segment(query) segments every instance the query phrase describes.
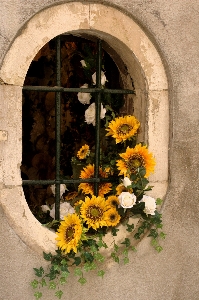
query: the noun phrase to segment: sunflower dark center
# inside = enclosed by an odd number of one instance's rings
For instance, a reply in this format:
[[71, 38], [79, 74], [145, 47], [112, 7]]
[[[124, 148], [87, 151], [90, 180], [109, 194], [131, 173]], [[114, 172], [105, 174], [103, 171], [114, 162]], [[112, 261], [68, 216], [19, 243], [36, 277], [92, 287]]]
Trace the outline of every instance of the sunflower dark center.
[[103, 214], [103, 210], [99, 207], [94, 205], [92, 206], [91, 206], [88, 208], [86, 216], [94, 221], [96, 221], [102, 218]]
[[65, 235], [65, 239], [67, 243], [69, 242], [74, 238], [75, 230], [73, 225], [72, 225], [66, 229]]
[[127, 168], [132, 172], [135, 172], [139, 167], [143, 166], [143, 167], [145, 166], [145, 162], [143, 157], [141, 155], [137, 154], [132, 156], [131, 156], [126, 163]]
[[116, 218], [115, 214], [111, 214], [109, 218], [110, 218], [111, 221], [114, 221]]
[[130, 132], [133, 127], [131, 125], [127, 124], [121, 124], [123, 125], [119, 126], [118, 131], [117, 129], [118, 134], [126, 134]]
[[113, 206], [117, 206], [118, 202], [116, 200], [112, 200], [111, 202]]

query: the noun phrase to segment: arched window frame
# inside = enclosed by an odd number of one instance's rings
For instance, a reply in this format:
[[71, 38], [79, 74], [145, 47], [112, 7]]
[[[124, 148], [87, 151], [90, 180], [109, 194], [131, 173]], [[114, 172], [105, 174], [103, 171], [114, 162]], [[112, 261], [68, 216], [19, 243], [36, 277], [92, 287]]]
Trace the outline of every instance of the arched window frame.
[[[2, 160], [1, 167], [1, 204], [9, 222], [15, 231], [29, 247], [40, 253], [44, 251], [52, 251], [55, 247], [54, 239], [55, 235], [40, 224], [33, 216], [28, 207], [22, 190], [20, 168], [22, 151], [21, 142], [21, 107], [23, 82], [30, 63], [41, 47], [54, 37], [65, 32], [76, 33], [89, 32], [104, 40], [113, 47], [127, 66], [134, 80], [137, 98], [134, 98], [134, 106], [141, 100], [141, 105], [146, 102], [146, 140], [150, 149], [154, 153], [157, 163], [156, 172], [150, 179], [151, 184], [154, 185], [154, 196], [164, 197], [167, 191], [168, 179], [168, 161], [169, 117], [168, 86], [166, 72], [159, 52], [143, 30], [133, 19], [117, 9], [100, 4], [94, 4], [75, 2], [70, 2], [48, 8], [35, 15], [26, 25], [23, 30], [14, 40], [4, 59], [0, 72], [0, 77], [6, 85], [0, 85], [1, 97], [1, 112], [0, 125], [5, 137], [1, 139], [1, 154]], [[118, 20], [120, 20], [120, 28], [118, 28]]]

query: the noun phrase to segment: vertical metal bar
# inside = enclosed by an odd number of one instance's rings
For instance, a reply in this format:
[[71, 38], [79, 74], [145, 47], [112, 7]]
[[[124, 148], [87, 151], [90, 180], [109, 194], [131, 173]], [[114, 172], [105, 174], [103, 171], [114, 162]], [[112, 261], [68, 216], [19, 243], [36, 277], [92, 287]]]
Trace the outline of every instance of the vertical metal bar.
[[[96, 122], [95, 131], [95, 168], [94, 175], [97, 179], [99, 176], [99, 172], [100, 152], [100, 122], [101, 102], [101, 94], [100, 92], [96, 94], [95, 101], [95, 118]], [[97, 56], [96, 75], [96, 86], [97, 88], [101, 88], [101, 67], [102, 61], [101, 63], [102, 57], [102, 51], [101, 40], [98, 40], [97, 45]], [[96, 181], [94, 187], [95, 195], [98, 196], [99, 189], [99, 185]]]
[[[56, 127], [55, 131], [56, 151], [56, 156], [55, 160], [56, 174], [55, 195], [55, 219], [58, 220], [60, 219], [60, 182], [59, 184], [60, 176], [60, 146], [61, 144], [60, 135], [61, 119], [60, 121], [61, 115], [61, 92], [56, 92], [55, 113], [56, 119], [55, 117]], [[59, 35], [56, 40], [56, 84], [57, 86], [61, 86], [61, 39]]]

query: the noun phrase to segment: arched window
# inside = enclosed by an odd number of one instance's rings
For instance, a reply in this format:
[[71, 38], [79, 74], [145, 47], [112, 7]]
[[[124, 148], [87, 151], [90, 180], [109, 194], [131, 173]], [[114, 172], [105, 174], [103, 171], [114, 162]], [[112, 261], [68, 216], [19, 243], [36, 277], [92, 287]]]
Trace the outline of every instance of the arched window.
[[[114, 181], [119, 185], [118, 178], [107, 174], [105, 179], [103, 175], [109, 162], [106, 158], [110, 148], [106, 140], [106, 131], [101, 129], [113, 115], [130, 114], [133, 110], [133, 101], [127, 97], [135, 93], [131, 82], [131, 89], [121, 89], [122, 81], [117, 66], [105, 49], [109, 49], [113, 53], [108, 45], [100, 39], [86, 34], [84, 38], [71, 35], [62, 35], [47, 43], [38, 53], [31, 64], [24, 83], [23, 92], [23, 136], [22, 173], [24, 192], [30, 208], [38, 220], [45, 224], [53, 219], [60, 220], [60, 198], [65, 199], [73, 198], [73, 203], [79, 199], [78, 186], [83, 187], [83, 191], [87, 192], [81, 183], [86, 183], [94, 190], [90, 192], [98, 196], [100, 187]], [[85, 142], [92, 154], [89, 165], [76, 159], [75, 156], [79, 148], [84, 147]], [[80, 179], [80, 171], [92, 165], [95, 173], [90, 175], [90, 178]], [[94, 122], [85, 120], [85, 114], [94, 104], [95, 112]], [[49, 207], [50, 215], [40, 209], [45, 206], [47, 212], [46, 203]], [[86, 100], [80, 98], [87, 95]]]

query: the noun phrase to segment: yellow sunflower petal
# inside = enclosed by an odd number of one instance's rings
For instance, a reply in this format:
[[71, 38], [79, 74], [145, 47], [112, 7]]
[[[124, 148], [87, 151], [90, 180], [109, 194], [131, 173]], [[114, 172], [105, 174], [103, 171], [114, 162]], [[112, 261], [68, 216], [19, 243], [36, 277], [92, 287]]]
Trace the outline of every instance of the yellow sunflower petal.
[[104, 198], [99, 196], [98, 197], [94, 196], [92, 196], [92, 198], [87, 197], [86, 196], [85, 201], [81, 206], [80, 210], [82, 219], [86, 222], [89, 228], [91, 227], [96, 230], [100, 227], [105, 226], [107, 226], [107, 224], [104, 218], [104, 214], [106, 210], [106, 202]]
[[[88, 164], [90, 165], [85, 166], [81, 172], [80, 177], [82, 179], [93, 178], [94, 176], [94, 165]], [[87, 194], [94, 195], [94, 183], [81, 183], [78, 188], [78, 189], [83, 191], [84, 194]], [[98, 191], [99, 196], [103, 196], [108, 193], [111, 189], [112, 185], [111, 183], [100, 183], [99, 186], [99, 193]], [[108, 177], [107, 176], [107, 173], [100, 168], [99, 171], [100, 176], [104, 178]]]
[[143, 145], [139, 144], [134, 147], [136, 148], [131, 148], [127, 147], [126, 152], [119, 155], [122, 157], [122, 160], [118, 160], [117, 163], [118, 170], [120, 171], [119, 175], [122, 175], [127, 176], [129, 171], [134, 174], [138, 168], [141, 167], [145, 167], [146, 171], [146, 173], [145, 177], [147, 177], [152, 173], [154, 172], [155, 162], [155, 160], [151, 152], [150, 154], [146, 146], [141, 146]]
[[108, 197], [106, 201], [106, 205], [111, 207], [114, 208], [118, 206], [119, 205], [119, 201], [117, 196], [113, 195], [112, 195]]
[[67, 216], [65, 216], [63, 221], [62, 221], [60, 226], [57, 232], [56, 231], [57, 237], [55, 238], [57, 241], [57, 245], [63, 252], [68, 253], [72, 250], [76, 253], [77, 253], [77, 249], [79, 242], [81, 238], [82, 230], [82, 226], [80, 218], [75, 214], [70, 214]]
[[79, 151], [77, 153], [77, 157], [80, 159], [85, 159], [90, 153], [89, 147], [86, 143], [85, 145], [81, 147]]
[[119, 222], [121, 217], [120, 216], [115, 208], [112, 208], [108, 210], [105, 213], [105, 220], [107, 224], [107, 226], [116, 226]]
[[112, 135], [111, 136], [116, 139], [116, 143], [123, 142], [128, 139], [132, 138], [137, 132], [140, 126], [140, 123], [134, 116], [128, 115], [129, 116], [119, 117], [109, 123], [108, 127], [106, 130], [109, 132], [105, 135], [108, 136]]

